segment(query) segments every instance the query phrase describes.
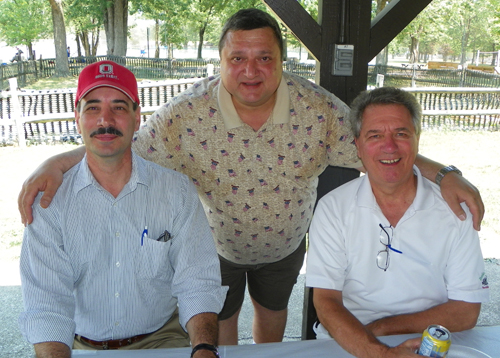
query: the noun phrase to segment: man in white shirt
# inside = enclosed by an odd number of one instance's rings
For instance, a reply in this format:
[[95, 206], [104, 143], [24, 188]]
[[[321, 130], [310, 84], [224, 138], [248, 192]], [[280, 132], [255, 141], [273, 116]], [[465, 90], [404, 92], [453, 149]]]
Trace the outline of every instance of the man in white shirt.
[[353, 102], [350, 119], [359, 156], [367, 174], [334, 190], [320, 200], [311, 225], [306, 280], [307, 286], [314, 288], [313, 300], [321, 323], [316, 329], [319, 338], [331, 336], [345, 349], [357, 357], [412, 357], [419, 341], [412, 340], [392, 349], [377, 340], [375, 336], [423, 332], [430, 324], [440, 324], [452, 331], [461, 331], [475, 326], [482, 302], [488, 300], [488, 286], [477, 233], [472, 227], [470, 217], [464, 222], [457, 218], [442, 199], [439, 186], [424, 178], [414, 164], [418, 151], [421, 111], [419, 104], [411, 94], [395, 88], [381, 88], [368, 92], [364, 92]]

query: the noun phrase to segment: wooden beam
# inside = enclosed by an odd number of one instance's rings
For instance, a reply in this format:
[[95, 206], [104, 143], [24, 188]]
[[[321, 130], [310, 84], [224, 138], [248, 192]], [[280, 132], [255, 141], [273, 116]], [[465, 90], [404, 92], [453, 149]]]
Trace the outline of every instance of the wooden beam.
[[419, 14], [432, 0], [392, 0], [371, 22], [371, 26], [368, 58], [367, 59], [367, 63], [376, 56], [381, 51]]
[[[364, 0], [319, 0], [319, 20], [322, 30], [322, 49], [320, 61], [320, 79], [319, 84], [327, 89], [348, 104], [362, 91], [366, 89], [367, 84], [369, 39], [371, 14], [371, 2]], [[354, 45], [353, 72], [353, 76], [334, 76], [332, 72], [335, 44], [349, 44]]]
[[295, 0], [263, 0], [269, 10], [275, 14], [282, 22], [296, 37], [308, 50], [318, 61], [321, 51], [321, 29], [319, 25], [299, 3]]

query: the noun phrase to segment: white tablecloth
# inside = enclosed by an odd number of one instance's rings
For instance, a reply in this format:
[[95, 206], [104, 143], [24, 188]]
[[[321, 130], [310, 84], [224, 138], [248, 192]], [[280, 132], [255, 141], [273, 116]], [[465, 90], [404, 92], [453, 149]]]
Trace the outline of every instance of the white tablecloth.
[[[225, 358], [304, 358], [349, 358], [354, 357], [344, 351], [334, 340], [310, 340], [302, 341], [253, 345], [227, 346], [219, 347], [220, 357]], [[477, 327], [471, 330], [452, 334], [452, 344], [460, 345], [474, 348], [487, 354], [494, 358], [500, 358], [500, 325], [490, 327]], [[177, 348], [175, 349], [167, 349], [124, 351], [83, 351], [73, 350], [73, 357], [92, 358], [96, 357], [145, 358], [189, 358], [191, 348]], [[380, 337], [380, 340], [391, 346], [395, 346], [407, 339], [421, 336], [418, 334], [404, 335]]]

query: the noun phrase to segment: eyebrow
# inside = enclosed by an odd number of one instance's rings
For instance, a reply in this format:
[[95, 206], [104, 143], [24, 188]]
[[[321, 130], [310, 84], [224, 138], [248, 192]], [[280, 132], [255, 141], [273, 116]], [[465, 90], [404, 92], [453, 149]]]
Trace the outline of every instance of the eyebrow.
[[[90, 100], [85, 102], [85, 106], [89, 105], [87, 104], [93, 104], [100, 103], [103, 101], [99, 99], [92, 99]], [[128, 102], [126, 100], [120, 99], [111, 100], [113, 101], [111, 102], [115, 104], [118, 103], [122, 103], [126, 105], [128, 108]]]
[[[229, 56], [236, 56], [245, 55], [247, 52], [243, 50], [237, 50], [229, 53]], [[273, 51], [269, 50], [263, 50], [258, 52], [259, 55], [268, 55], [273, 53]]]
[[[398, 127], [400, 128], [396, 128], [392, 131], [399, 132], [403, 131], [407, 132], [411, 132], [411, 129], [407, 127]], [[366, 132], [366, 136], [367, 135], [374, 133], [381, 133], [382, 131], [383, 130], [375, 129], [371, 129]]]

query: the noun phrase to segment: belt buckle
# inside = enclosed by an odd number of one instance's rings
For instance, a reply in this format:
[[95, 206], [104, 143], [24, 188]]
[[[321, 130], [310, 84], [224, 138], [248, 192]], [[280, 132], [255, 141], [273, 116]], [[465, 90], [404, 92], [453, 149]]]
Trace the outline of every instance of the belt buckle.
[[102, 344], [102, 349], [105, 350], [109, 350], [108, 341], [103, 341]]

